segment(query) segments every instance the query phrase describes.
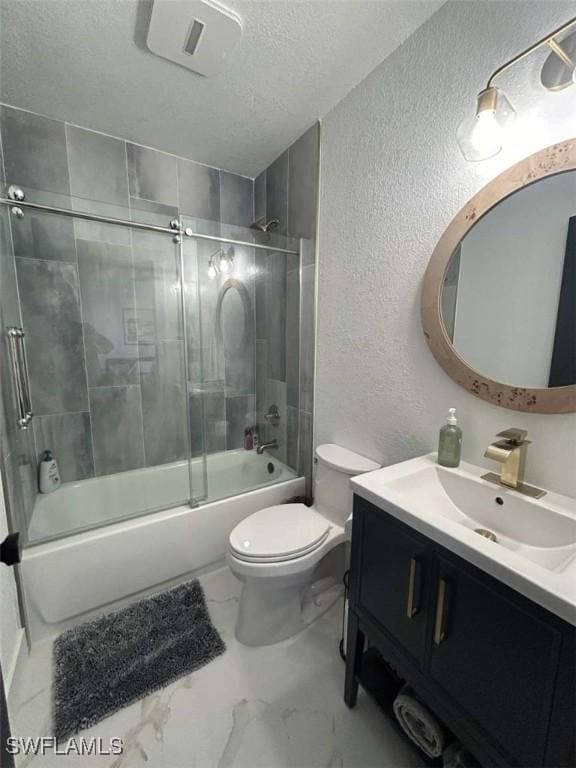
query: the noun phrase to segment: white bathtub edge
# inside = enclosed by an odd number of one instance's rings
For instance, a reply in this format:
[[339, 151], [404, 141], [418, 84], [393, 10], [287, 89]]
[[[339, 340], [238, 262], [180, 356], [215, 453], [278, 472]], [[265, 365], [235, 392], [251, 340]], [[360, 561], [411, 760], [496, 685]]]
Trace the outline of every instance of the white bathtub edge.
[[159, 586], [167, 588], [223, 561], [230, 532], [238, 522], [259, 509], [281, 503], [292, 496], [304, 493], [305, 478], [297, 478], [194, 508], [179, 507], [116, 523], [92, 531], [72, 535], [62, 540], [37, 545], [23, 552], [22, 573], [31, 640], [36, 642], [97, 615], [107, 613], [157, 590]]

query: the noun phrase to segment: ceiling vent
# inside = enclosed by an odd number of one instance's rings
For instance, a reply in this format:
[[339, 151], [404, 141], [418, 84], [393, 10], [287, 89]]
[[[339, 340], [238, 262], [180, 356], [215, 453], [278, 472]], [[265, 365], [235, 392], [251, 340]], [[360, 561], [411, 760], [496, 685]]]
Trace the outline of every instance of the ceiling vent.
[[154, 0], [147, 42], [148, 47], [152, 53], [178, 64], [204, 76], [210, 76], [218, 73], [224, 68], [232, 52], [240, 40], [242, 33], [241, 19], [232, 11], [209, 0]]

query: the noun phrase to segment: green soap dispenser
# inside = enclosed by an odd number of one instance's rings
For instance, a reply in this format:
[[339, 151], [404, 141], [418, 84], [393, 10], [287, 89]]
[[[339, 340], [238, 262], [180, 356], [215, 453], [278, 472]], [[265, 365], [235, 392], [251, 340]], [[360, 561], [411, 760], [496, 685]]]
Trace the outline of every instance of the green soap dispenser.
[[438, 464], [447, 467], [454, 468], [459, 466], [461, 457], [462, 439], [462, 430], [457, 426], [456, 409], [450, 407], [446, 425], [441, 428], [439, 433], [438, 456]]

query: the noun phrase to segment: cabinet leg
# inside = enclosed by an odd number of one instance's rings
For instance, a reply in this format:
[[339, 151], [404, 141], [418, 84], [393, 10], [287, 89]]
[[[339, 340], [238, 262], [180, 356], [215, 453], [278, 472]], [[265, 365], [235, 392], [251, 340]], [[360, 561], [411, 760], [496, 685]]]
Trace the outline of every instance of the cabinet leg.
[[354, 707], [357, 700], [358, 688], [358, 684], [357, 672], [359, 671], [364, 645], [364, 634], [360, 631], [358, 620], [353, 612], [349, 612], [348, 621], [346, 657], [345, 689], [344, 698], [346, 705], [350, 708]]

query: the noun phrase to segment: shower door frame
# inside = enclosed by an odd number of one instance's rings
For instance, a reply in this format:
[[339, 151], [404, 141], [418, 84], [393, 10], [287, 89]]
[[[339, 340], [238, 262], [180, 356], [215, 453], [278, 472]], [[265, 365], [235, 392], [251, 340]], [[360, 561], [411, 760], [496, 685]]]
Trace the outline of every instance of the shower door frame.
[[247, 247], [291, 255], [300, 255], [300, 251], [272, 245], [251, 242], [214, 235], [210, 235], [194, 231], [191, 227], [183, 227], [180, 219], [172, 219], [168, 227], [164, 227], [115, 217], [108, 217], [97, 214], [41, 204], [20, 200], [16, 198], [0, 198], [0, 205], [10, 206], [16, 216], [18, 208], [26, 208], [92, 221], [123, 226], [169, 234], [175, 237], [186, 237]]

